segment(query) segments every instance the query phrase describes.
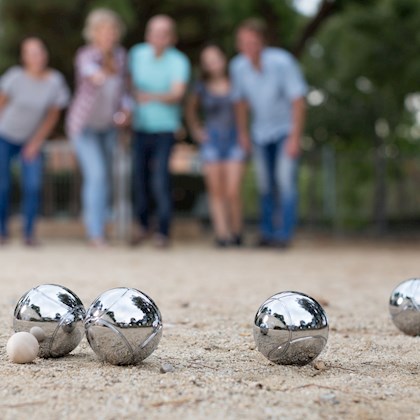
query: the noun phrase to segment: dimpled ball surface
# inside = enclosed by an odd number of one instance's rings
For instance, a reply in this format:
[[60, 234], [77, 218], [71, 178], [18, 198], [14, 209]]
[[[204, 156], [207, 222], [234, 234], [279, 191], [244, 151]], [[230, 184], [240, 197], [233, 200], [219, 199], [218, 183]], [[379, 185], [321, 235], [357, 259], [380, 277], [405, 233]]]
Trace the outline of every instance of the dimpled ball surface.
[[162, 334], [162, 318], [159, 310], [155, 303], [148, 296], [136, 289], [130, 288], [115, 288], [105, 292], [94, 301], [88, 310], [85, 322], [86, 334], [89, 344], [101, 361], [117, 365], [124, 365], [137, 364], [149, 356], [157, 347]]
[[320, 304], [312, 298], [302, 293], [290, 291], [276, 294], [265, 301], [257, 311], [254, 322], [254, 337], [258, 350], [271, 361], [278, 364], [293, 365], [304, 365], [309, 363], [321, 353], [327, 343], [329, 327], [326, 315]]
[[389, 303], [389, 310], [393, 321], [397, 328], [408, 335], [415, 336], [420, 336], [420, 279], [416, 278], [407, 280], [401, 283], [392, 291]]
[[29, 332], [35, 327], [39, 327], [43, 332], [43, 338], [40, 343], [39, 356], [45, 358], [65, 356], [77, 347], [83, 337], [83, 321], [85, 314], [85, 309], [80, 299], [71, 291], [63, 286], [52, 284], [46, 284], [35, 287], [24, 294], [18, 302], [15, 308], [13, 326], [16, 332], [24, 331]]

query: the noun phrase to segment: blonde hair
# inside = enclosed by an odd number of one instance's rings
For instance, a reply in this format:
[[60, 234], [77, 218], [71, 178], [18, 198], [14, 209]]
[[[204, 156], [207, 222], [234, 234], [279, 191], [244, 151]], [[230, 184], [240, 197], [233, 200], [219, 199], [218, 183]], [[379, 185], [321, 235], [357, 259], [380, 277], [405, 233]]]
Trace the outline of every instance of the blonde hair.
[[82, 33], [84, 38], [87, 42], [91, 42], [93, 39], [93, 33], [98, 26], [105, 23], [114, 25], [118, 32], [120, 39], [125, 33], [125, 26], [119, 15], [111, 9], [103, 8], [98, 8], [91, 11], [88, 15], [86, 19], [84, 28]]

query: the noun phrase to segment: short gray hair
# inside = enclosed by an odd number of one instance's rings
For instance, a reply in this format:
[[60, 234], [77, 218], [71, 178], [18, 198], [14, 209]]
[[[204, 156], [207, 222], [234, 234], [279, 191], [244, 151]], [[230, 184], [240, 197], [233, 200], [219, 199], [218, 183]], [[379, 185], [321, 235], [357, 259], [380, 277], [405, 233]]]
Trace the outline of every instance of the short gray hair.
[[84, 28], [82, 33], [84, 38], [87, 42], [91, 42], [93, 37], [93, 32], [96, 28], [102, 24], [107, 23], [113, 24], [116, 28], [119, 34], [120, 38], [125, 34], [125, 26], [122, 20], [118, 14], [112, 10], [107, 8], [98, 8], [91, 11], [88, 15], [86, 19]]

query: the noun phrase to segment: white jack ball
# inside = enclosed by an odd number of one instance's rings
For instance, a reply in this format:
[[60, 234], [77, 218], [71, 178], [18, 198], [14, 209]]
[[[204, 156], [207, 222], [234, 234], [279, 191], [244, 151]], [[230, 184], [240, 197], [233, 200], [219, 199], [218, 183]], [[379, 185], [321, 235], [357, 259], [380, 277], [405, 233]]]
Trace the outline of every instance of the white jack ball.
[[38, 341], [35, 336], [27, 332], [18, 332], [11, 336], [7, 343], [7, 348], [6, 346], [7, 353], [11, 361], [15, 363], [29, 363], [33, 361], [38, 355], [39, 349], [39, 345]]

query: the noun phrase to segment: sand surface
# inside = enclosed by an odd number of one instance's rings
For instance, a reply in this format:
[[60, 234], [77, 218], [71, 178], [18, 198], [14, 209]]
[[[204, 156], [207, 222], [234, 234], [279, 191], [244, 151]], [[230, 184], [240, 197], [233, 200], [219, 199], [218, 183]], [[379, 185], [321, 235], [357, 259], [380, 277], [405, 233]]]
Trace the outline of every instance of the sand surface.
[[[90, 250], [79, 241], [49, 240], [38, 250], [25, 250], [16, 242], [0, 251], [0, 419], [129, 419], [133, 418], [162, 419], [230, 419], [305, 418], [318, 419], [420, 419], [420, 339], [403, 335], [391, 323], [388, 313], [388, 298], [393, 287], [404, 279], [420, 275], [420, 243], [374, 243], [300, 238], [288, 252], [260, 251], [251, 249], [219, 251], [204, 242], [177, 243], [170, 251], [159, 251], [147, 246], [134, 250], [119, 246], [102, 252]], [[158, 348], [141, 366], [122, 367], [100, 364], [85, 339], [73, 353], [61, 359], [38, 359], [32, 364], [18, 365], [8, 362], [5, 346], [10, 335], [13, 309], [20, 296], [28, 289], [42, 283], [59, 283], [75, 291], [87, 306], [104, 290], [119, 286], [137, 287], [150, 295], [161, 309], [164, 323], [163, 337]], [[283, 290], [299, 290], [319, 299], [325, 306], [330, 322], [330, 334], [327, 347], [318, 359], [326, 365], [318, 371], [313, 364], [304, 367], [274, 366], [255, 349], [252, 334], [252, 322], [257, 308], [270, 295]], [[163, 363], [170, 363], [175, 371], [162, 374], [160, 369]]]

